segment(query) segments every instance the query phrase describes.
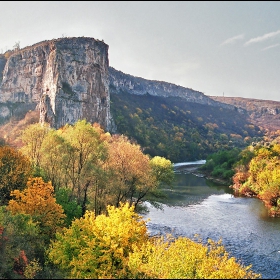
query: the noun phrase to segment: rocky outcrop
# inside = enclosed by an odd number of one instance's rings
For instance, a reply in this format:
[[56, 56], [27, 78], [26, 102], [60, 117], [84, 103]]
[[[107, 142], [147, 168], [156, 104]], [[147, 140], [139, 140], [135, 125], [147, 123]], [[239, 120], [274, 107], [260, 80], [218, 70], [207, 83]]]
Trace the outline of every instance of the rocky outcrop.
[[[16, 51], [7, 59], [3, 72], [2, 81], [0, 89], [0, 118], [12, 117], [19, 108], [24, 111], [35, 109], [40, 111], [40, 121], [49, 123], [51, 127], [58, 128], [68, 123], [72, 124], [81, 119], [85, 119], [90, 123], [98, 122], [106, 130], [112, 130], [112, 120], [110, 114], [110, 103], [108, 69], [109, 65], [108, 56], [108, 45], [101, 41], [91, 38], [80, 37], [76, 38], [64, 38], [41, 42], [37, 44]], [[0, 62], [0, 67], [3, 66], [4, 57]]]
[[140, 95], [149, 94], [154, 96], [171, 97], [180, 97], [184, 98], [187, 102], [191, 102], [225, 108], [233, 110], [237, 110], [241, 113], [245, 113], [245, 111], [232, 105], [222, 103], [214, 100], [210, 98], [201, 92], [188, 88], [180, 86], [170, 83], [162, 81], [148, 80], [140, 77], [136, 77], [122, 72], [117, 70], [112, 67], [109, 67], [109, 72], [110, 92], [118, 93], [122, 91], [132, 94]]

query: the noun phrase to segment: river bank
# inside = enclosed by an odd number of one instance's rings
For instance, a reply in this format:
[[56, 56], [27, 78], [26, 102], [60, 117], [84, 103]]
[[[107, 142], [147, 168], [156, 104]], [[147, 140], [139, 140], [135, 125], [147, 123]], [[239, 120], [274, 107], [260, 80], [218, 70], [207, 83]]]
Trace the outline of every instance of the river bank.
[[200, 161], [190, 162], [185, 162], [173, 164], [174, 170], [175, 173], [192, 174], [198, 177], [203, 177], [206, 179], [219, 184], [225, 185], [229, 185], [232, 183], [228, 181], [221, 178], [217, 178], [212, 176], [208, 173], [203, 170], [200, 169], [200, 167], [204, 165], [207, 162], [204, 160], [198, 160]]
[[[221, 185], [216, 183], [208, 182], [203, 178], [198, 177], [190, 173], [186, 174], [184, 172], [175, 174], [175, 180], [172, 188], [163, 185], [161, 189], [166, 199], [160, 198], [156, 201], [160, 203], [160, 209], [146, 202], [147, 210], [143, 218], [148, 221], [147, 224], [150, 236], [171, 234], [175, 237], [184, 236], [192, 239], [196, 234], [204, 241], [211, 239], [217, 241], [221, 238], [223, 244], [230, 255], [238, 259], [245, 265], [252, 265], [252, 269], [256, 272], [262, 274], [262, 279], [280, 279], [280, 269], [279, 265], [280, 257], [280, 219], [274, 218], [270, 218], [264, 205], [259, 199], [243, 197], [235, 197], [228, 185]], [[196, 166], [188, 166], [187, 170], [191, 169]]]

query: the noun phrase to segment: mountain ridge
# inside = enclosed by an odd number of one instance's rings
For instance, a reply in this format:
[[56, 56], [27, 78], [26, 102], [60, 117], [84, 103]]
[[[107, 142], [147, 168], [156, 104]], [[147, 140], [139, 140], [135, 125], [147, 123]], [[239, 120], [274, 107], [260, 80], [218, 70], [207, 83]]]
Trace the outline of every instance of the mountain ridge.
[[[200, 91], [163, 81], [150, 80], [124, 73], [109, 65], [108, 52], [108, 45], [103, 42], [92, 38], [74, 37], [40, 42], [16, 51], [10, 55], [4, 54], [0, 55], [0, 66], [3, 71], [0, 88], [0, 119], [3, 125], [0, 130], [7, 139], [12, 139], [11, 133], [16, 133], [16, 127], [20, 124], [21, 129], [26, 125], [35, 121], [50, 123], [52, 127], [58, 128], [67, 123], [71, 124], [83, 118], [90, 122], [98, 122], [108, 131], [112, 133], [122, 133], [137, 140], [146, 151], [176, 159], [188, 160], [199, 159], [219, 149], [229, 148], [235, 145], [244, 146], [254, 139], [262, 137], [264, 133], [257, 122], [252, 122], [253, 113], [243, 106], [206, 95]], [[173, 149], [174, 153], [170, 154], [168, 150]]]

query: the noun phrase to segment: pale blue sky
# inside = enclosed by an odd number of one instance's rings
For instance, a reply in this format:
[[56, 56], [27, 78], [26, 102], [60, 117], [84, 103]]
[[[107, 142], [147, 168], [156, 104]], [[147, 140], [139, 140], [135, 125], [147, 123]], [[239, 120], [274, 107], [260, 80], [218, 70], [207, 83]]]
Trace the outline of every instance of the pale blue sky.
[[165, 81], [200, 91], [207, 95], [233, 96], [280, 101], [280, 2], [268, 1], [234, 1], [230, 2], [212, 1], [199, 2], [189, 1], [101, 1], [14, 1], [10, 2], [0, 1], [0, 52], [4, 52], [8, 49], [12, 49], [16, 42], [20, 42], [21, 48], [38, 42], [64, 36], [73, 37], [84, 36], [102, 40], [109, 45], [109, 64], [116, 69], [128, 74], [152, 80]]

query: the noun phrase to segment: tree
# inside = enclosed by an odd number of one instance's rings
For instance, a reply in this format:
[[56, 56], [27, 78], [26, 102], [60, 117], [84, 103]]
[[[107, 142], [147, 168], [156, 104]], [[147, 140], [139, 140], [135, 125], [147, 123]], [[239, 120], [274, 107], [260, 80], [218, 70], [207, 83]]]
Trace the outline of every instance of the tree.
[[130, 256], [128, 265], [134, 278], [174, 279], [253, 279], [260, 278], [261, 275], [251, 271], [251, 266], [242, 266], [235, 258], [230, 256], [221, 244], [221, 240], [217, 242], [209, 239], [205, 246], [201, 240], [195, 241], [185, 237], [180, 237], [176, 239], [171, 235], [166, 237], [161, 237], [150, 240], [140, 248], [135, 247], [133, 252]]
[[70, 144], [60, 135], [59, 131], [52, 129], [45, 135], [40, 148], [40, 163], [41, 175], [45, 175], [46, 181], [51, 181], [55, 191], [59, 191], [61, 187], [67, 186], [67, 182], [68, 180], [67, 175], [65, 171], [66, 170], [65, 166], [69, 159], [69, 151], [72, 151]]
[[143, 153], [140, 146], [122, 135], [116, 135], [112, 136], [104, 131], [97, 123], [92, 125], [84, 120], [80, 120], [73, 125], [66, 125], [58, 130], [54, 130], [44, 127], [35, 126], [28, 128], [27, 132], [23, 133], [23, 138], [26, 142], [33, 134], [34, 138], [37, 134], [41, 141], [36, 142], [31, 139], [32, 144], [28, 145], [22, 149], [30, 156], [40, 172], [40, 177], [44, 176], [46, 181], [51, 181], [56, 193], [61, 188], [66, 188], [70, 190], [67, 194], [69, 195], [68, 202], [76, 201], [78, 205], [82, 208], [82, 216], [87, 209], [94, 210], [96, 215], [106, 212], [106, 205], [112, 205], [119, 206], [120, 202], [128, 202], [137, 206], [144, 198], [148, 194], [154, 192], [161, 181], [169, 184], [172, 180], [173, 171], [171, 162], [161, 157], [157, 157], [151, 161], [149, 156]]
[[51, 241], [51, 246], [48, 254], [51, 261], [67, 272], [67, 277], [76, 278], [125, 278], [129, 277], [127, 269], [127, 260], [134, 247], [139, 247], [148, 240], [147, 229], [144, 222], [139, 215], [134, 212], [134, 207], [129, 207], [128, 203], [125, 204], [121, 204], [119, 208], [112, 206], [107, 206], [108, 215], [101, 215], [95, 216], [93, 212], [87, 211], [83, 218], [76, 219], [68, 229], [64, 229], [62, 233], [57, 233], [56, 240]]
[[168, 185], [170, 185], [173, 183], [174, 179], [174, 172], [173, 167], [171, 161], [166, 159], [163, 157], [155, 156], [150, 160], [150, 164], [152, 168], [152, 171], [156, 178], [159, 183], [164, 183]]
[[117, 207], [119, 206], [120, 202], [124, 202], [128, 201], [131, 206], [133, 204], [137, 205], [149, 191], [151, 191], [157, 187], [156, 177], [152, 171], [152, 168], [150, 164], [150, 158], [142, 153], [140, 145], [133, 143], [126, 137], [122, 135], [114, 135], [110, 140], [108, 144], [108, 156], [107, 165], [112, 173], [110, 184], [110, 192], [112, 195], [112, 199], [111, 203]]
[[220, 241], [216, 242], [210, 239], [205, 246], [201, 240], [196, 241], [185, 237], [175, 238], [171, 235], [166, 237], [149, 237], [145, 221], [134, 211], [134, 207], [129, 207], [129, 203], [121, 204], [119, 208], [112, 206], [107, 207], [108, 215], [101, 215], [95, 216], [93, 212], [87, 211], [83, 218], [76, 219], [70, 227], [56, 234], [56, 239], [52, 241], [48, 253], [49, 259], [63, 271], [66, 278], [98, 279], [102, 278], [125, 279], [180, 279], [226, 279], [230, 278], [237, 279], [253, 279], [261, 277], [252, 271], [250, 266], [243, 266], [226, 252]]
[[253, 147], [252, 146], [247, 148], [251, 153], [245, 152], [241, 153], [242, 157], [235, 174], [233, 178], [234, 185], [232, 186], [236, 193], [240, 195], [255, 196], [263, 200], [269, 212], [270, 217], [280, 216], [280, 173], [279, 169], [280, 161], [280, 144], [273, 144], [269, 145], [257, 145]]
[[[13, 279], [18, 278], [23, 275], [26, 269], [31, 271], [32, 263], [37, 263], [37, 260], [40, 260], [42, 265], [43, 259], [44, 251], [38, 225], [33, 221], [31, 216], [27, 214], [23, 214], [19, 213], [14, 215], [3, 206], [0, 209], [0, 278], [9, 279]], [[33, 277], [41, 269], [37, 264], [37, 268], [33, 269]]]
[[92, 125], [84, 120], [81, 120], [72, 125], [67, 124], [58, 130], [51, 129], [46, 126], [42, 126], [38, 124], [29, 126], [22, 134], [22, 140], [25, 145], [22, 150], [32, 161], [36, 170], [35, 177], [42, 177], [47, 181], [51, 181], [55, 191], [59, 191], [61, 187], [69, 189], [69, 202], [76, 200], [78, 205], [82, 207], [82, 213], [85, 213], [88, 201], [88, 197], [90, 192], [92, 193], [99, 176], [103, 160], [106, 156], [106, 149], [103, 142], [111, 135], [102, 130], [99, 125], [95, 124]]
[[75, 198], [71, 199], [70, 200], [71, 196], [70, 194], [71, 190], [66, 188], [61, 188], [55, 192], [56, 202], [61, 205], [63, 209], [66, 216], [65, 223], [66, 227], [67, 226], [71, 225], [71, 223], [75, 218], [79, 218], [82, 217], [82, 209], [80, 205], [79, 206]]
[[24, 145], [21, 150], [25, 155], [29, 157], [35, 167], [40, 167], [41, 153], [41, 148], [43, 141], [47, 134], [49, 130], [49, 127], [45, 125], [42, 125], [38, 123], [34, 124], [32, 124], [28, 126], [25, 130], [22, 131], [21, 137], [20, 137]]
[[14, 47], [13, 45], [13, 50], [16, 51], [18, 51], [20, 48], [20, 41], [17, 42], [16, 41]]
[[46, 237], [46, 242], [55, 235], [56, 231], [61, 228], [64, 224], [65, 214], [63, 213], [63, 209], [61, 205], [57, 204], [54, 195], [54, 191], [53, 187], [50, 182], [46, 183], [43, 181], [41, 177], [37, 177], [33, 178], [30, 178], [27, 183], [27, 188], [22, 191], [18, 190], [11, 191], [11, 195], [15, 199], [11, 199], [8, 204], [7, 209], [13, 213], [13, 214], [18, 213], [28, 214], [31, 215], [32, 219], [39, 224], [41, 233]]
[[64, 185], [71, 189], [71, 196], [76, 195], [78, 204], [82, 207], [83, 215], [86, 210], [86, 204], [88, 201], [88, 197], [89, 193], [94, 186], [97, 177], [102, 164], [107, 155], [106, 148], [103, 143], [107, 136], [102, 129], [92, 125], [84, 120], [80, 120], [73, 125], [66, 125], [59, 131], [61, 136], [64, 138], [67, 143], [67, 154], [63, 154], [64, 158], [62, 168], [63, 168], [64, 176], [67, 180]]
[[11, 191], [16, 190], [14, 189], [22, 190], [26, 187], [26, 183], [32, 171], [31, 164], [28, 158], [19, 151], [11, 147], [5, 146], [0, 146], [0, 205], [6, 205], [10, 199], [10, 195]]

